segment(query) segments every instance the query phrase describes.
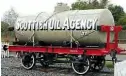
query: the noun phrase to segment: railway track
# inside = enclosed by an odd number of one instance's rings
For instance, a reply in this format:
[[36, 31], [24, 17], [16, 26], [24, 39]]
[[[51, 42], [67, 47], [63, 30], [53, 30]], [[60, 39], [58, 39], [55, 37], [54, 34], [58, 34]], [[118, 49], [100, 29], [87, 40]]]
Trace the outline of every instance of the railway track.
[[[2, 58], [1, 61], [2, 62], [1, 67], [1, 72], [2, 76], [76, 76], [78, 75], [74, 73], [70, 66], [70, 64], [56, 63], [55, 65], [51, 65], [47, 68], [43, 68], [40, 64], [36, 64], [36, 67], [32, 69], [34, 70], [26, 70], [21, 66], [20, 62], [20, 58], [11, 57], [9, 58]], [[100, 72], [91, 72], [91, 71], [84, 76], [113, 76], [114, 72], [113, 74], [113, 69], [110, 69], [106, 67], [104, 67], [104, 69]]]

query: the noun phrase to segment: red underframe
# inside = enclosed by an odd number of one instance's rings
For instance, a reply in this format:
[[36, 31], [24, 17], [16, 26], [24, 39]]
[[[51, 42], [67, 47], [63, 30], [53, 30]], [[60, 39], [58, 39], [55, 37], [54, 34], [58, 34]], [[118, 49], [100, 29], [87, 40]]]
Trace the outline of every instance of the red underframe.
[[[12, 52], [19, 52], [17, 51], [21, 52], [19, 51], [30, 52], [38, 52], [49, 53], [64, 54], [84, 54], [84, 51], [86, 51], [86, 55], [90, 55], [101, 56], [109, 54], [111, 51], [112, 50], [116, 50], [118, 54], [119, 52], [120, 54], [121, 50], [118, 46], [118, 34], [122, 29], [122, 27], [120, 26], [107, 26], [103, 25], [102, 24], [101, 29], [100, 31], [108, 33], [107, 34], [106, 43], [106, 47], [104, 48], [72, 48], [68, 47], [54, 46], [26, 46], [20, 45], [22, 46], [18, 45], [10, 45], [9, 47], [9, 51]], [[112, 43], [110, 43], [110, 32], [114, 32], [114, 42]]]

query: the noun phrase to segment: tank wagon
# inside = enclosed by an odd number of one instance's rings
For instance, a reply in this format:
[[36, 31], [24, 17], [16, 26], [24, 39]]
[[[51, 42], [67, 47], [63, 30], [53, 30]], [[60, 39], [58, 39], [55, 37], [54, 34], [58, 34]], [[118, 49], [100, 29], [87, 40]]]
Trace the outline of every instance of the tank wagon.
[[[109, 54], [110, 54], [114, 63], [117, 61], [116, 54], [120, 54], [121, 50], [118, 46], [118, 33], [122, 30], [122, 26], [115, 26], [113, 17], [110, 11], [106, 9], [94, 9], [92, 10], [72, 10], [53, 14], [53, 15], [44, 14], [40, 16], [39, 15], [34, 17], [23, 17], [18, 19], [17, 22], [13, 28], [13, 31], [15, 31], [15, 41], [13, 45], [9, 45], [9, 51], [12, 52], [22, 52], [22, 57], [21, 61], [22, 65], [25, 69], [31, 69], [35, 66], [36, 62], [40, 62], [42, 66], [46, 67], [54, 63], [71, 63], [72, 68], [76, 74], [85, 74], [90, 70], [99, 71], [104, 67], [105, 63], [105, 56]], [[46, 26], [51, 26], [53, 25], [55, 27], [59, 26], [61, 27], [65, 25], [65, 29], [63, 30], [58, 30], [61, 28], [59, 28], [55, 30], [48, 30]], [[39, 26], [40, 24], [44, 26], [43, 28], [39, 27], [36, 31], [35, 27], [34, 30], [26, 30], [27, 25], [31, 26], [29, 27]], [[69, 26], [74, 26], [72, 25], [78, 26], [82, 26], [78, 29], [69, 29]], [[64, 58], [63, 60], [59, 60], [59, 58]], [[32, 23], [30, 22], [33, 21]], [[23, 27], [20, 26], [22, 25]]]

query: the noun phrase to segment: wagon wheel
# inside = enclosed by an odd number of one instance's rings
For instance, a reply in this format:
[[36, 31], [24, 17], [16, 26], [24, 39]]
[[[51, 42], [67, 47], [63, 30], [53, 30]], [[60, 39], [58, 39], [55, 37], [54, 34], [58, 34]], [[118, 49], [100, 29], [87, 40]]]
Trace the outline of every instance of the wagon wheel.
[[47, 59], [45, 55], [40, 53], [39, 52], [39, 56], [40, 60], [39, 60], [41, 65], [45, 67], [48, 67], [49, 66], [49, 62], [48, 64]]
[[90, 61], [87, 57], [84, 61], [84, 59], [77, 59], [73, 62], [72, 63], [72, 68], [74, 71], [76, 73], [80, 75], [86, 74], [89, 70], [90, 68]]
[[91, 70], [94, 71], [99, 71], [103, 69], [105, 64], [105, 57], [103, 56], [99, 56], [97, 57], [96, 57], [92, 60], [96, 61], [92, 63], [91, 66]]
[[22, 66], [26, 69], [28, 69], [28, 70], [33, 68], [35, 64], [35, 54], [31, 53], [26, 53], [28, 54], [24, 54], [22, 57], [21, 62]]

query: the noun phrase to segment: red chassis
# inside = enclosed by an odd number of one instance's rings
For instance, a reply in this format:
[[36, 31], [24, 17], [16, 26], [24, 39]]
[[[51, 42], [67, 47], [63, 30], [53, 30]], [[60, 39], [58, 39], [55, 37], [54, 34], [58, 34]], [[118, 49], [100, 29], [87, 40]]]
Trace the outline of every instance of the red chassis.
[[[110, 52], [114, 50], [115, 51], [117, 52], [115, 53], [120, 53], [121, 51], [121, 50], [118, 46], [118, 34], [122, 29], [122, 27], [120, 26], [107, 26], [103, 25], [101, 26], [99, 31], [106, 32], [107, 34], [106, 43], [106, 47], [102, 48], [78, 48], [80, 47], [76, 48], [64, 47], [58, 46], [60, 47], [56, 46], [58, 47], [54, 46], [31, 46], [15, 45], [10, 45], [9, 47], [9, 51], [12, 52], [21, 52], [19, 51], [28, 52], [36, 52], [49, 53], [64, 54], [84, 54], [84, 51], [87, 51], [85, 52], [86, 54], [86, 55], [101, 56], [106, 55], [112, 53]], [[114, 32], [114, 42], [112, 43], [110, 43], [110, 32]]]
[[[68, 59], [63, 61], [62, 59], [62, 64], [63, 62], [68, 62], [72, 64], [73, 65], [71, 65], [75, 73], [76, 72], [78, 74], [86, 74], [90, 69], [95, 71], [99, 71], [104, 67], [105, 63], [105, 57], [108, 53], [109, 54], [112, 56], [112, 61], [115, 62], [117, 61], [116, 56], [116, 54], [120, 53], [123, 50], [118, 47], [118, 34], [122, 29], [122, 27], [120, 26], [108, 26], [102, 25], [101, 27], [100, 25], [99, 31], [106, 32], [107, 37], [106, 40], [106, 46], [103, 48], [85, 48], [76, 47], [76, 48], [56, 46], [31, 46], [15, 45], [10, 45], [9, 47], [9, 51], [12, 52], [23, 52], [22, 60], [22, 64], [25, 69], [32, 69], [35, 64], [36, 60], [40, 60], [39, 61], [42, 65], [43, 66], [48, 66], [50, 63], [55, 62], [61, 62], [61, 61], [56, 60], [56, 58], [53, 58], [56, 56], [58, 58], [57, 54], [58, 55], [59, 55], [59, 59], [62, 55], [59, 54], [61, 54], [65, 55], [62, 57], [65, 58], [66, 56], [70, 58]], [[110, 43], [110, 33], [113, 32], [114, 34], [114, 39], [113, 43]], [[39, 53], [38, 57], [37, 54], [37, 53]], [[67, 56], [70, 55], [72, 56]], [[52, 55], [56, 55], [54, 56]]]

